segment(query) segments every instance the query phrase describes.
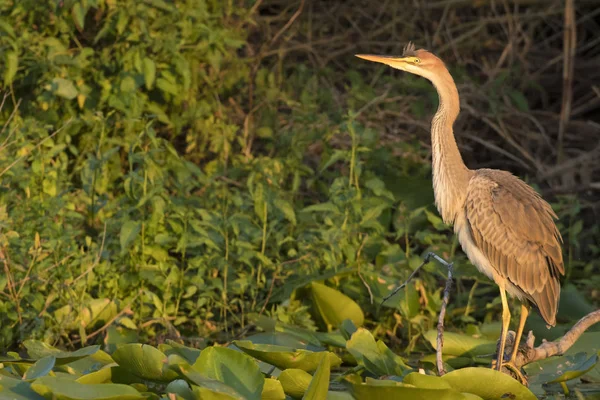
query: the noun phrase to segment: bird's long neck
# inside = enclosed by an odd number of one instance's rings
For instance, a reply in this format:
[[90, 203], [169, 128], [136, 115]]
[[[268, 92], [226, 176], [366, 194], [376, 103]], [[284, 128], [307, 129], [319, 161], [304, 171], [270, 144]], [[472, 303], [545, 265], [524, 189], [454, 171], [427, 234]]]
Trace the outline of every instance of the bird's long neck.
[[464, 205], [469, 180], [473, 172], [467, 168], [462, 159], [453, 132], [453, 124], [459, 113], [459, 97], [457, 88], [449, 72], [444, 67], [442, 71], [438, 71], [432, 81], [437, 90], [439, 97], [439, 107], [432, 121], [431, 133], [432, 137], [432, 161], [433, 183], [436, 205], [445, 223], [453, 223], [458, 213]]

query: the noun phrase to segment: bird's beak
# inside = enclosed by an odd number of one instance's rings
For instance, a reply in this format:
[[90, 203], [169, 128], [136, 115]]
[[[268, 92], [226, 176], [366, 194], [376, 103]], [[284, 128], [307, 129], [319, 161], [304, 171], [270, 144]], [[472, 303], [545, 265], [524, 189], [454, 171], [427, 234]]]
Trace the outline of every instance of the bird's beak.
[[356, 54], [355, 56], [362, 59], [374, 62], [382, 63], [388, 65], [393, 66], [397, 68], [400, 64], [402, 64], [406, 62], [404, 57], [392, 56], [377, 55], [367, 54]]

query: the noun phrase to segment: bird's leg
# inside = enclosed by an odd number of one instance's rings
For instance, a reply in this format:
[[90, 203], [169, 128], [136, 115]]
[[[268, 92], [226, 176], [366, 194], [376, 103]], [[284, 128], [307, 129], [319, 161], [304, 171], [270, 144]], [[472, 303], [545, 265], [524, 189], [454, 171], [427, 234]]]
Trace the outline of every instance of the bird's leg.
[[506, 338], [511, 317], [510, 312], [507, 301], [505, 289], [503, 285], [499, 285], [502, 304], [503, 311], [502, 312], [502, 327], [500, 341], [500, 345], [497, 356], [496, 366], [495, 366], [498, 371], [501, 371], [504, 361], [504, 353], [506, 341]]
[[528, 316], [529, 312], [529, 308], [526, 304], [521, 304], [521, 313], [519, 325], [517, 330], [513, 348], [510, 360], [506, 363], [504, 363], [504, 366], [511, 370], [516, 376], [522, 384], [527, 385], [527, 380], [520, 370], [515, 364], [521, 338], [526, 320]]
[[521, 313], [519, 325], [516, 334], [513, 350], [511, 356], [509, 363], [513, 364], [515, 363], [518, 352], [520, 342], [524, 328], [525, 323], [527, 319], [529, 312], [529, 308], [526, 304], [521, 304]]

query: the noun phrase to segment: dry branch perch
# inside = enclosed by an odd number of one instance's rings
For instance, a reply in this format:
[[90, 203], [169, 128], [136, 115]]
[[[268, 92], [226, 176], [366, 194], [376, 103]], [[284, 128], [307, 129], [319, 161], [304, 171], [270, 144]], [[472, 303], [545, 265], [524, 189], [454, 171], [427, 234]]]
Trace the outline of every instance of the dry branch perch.
[[535, 338], [530, 330], [524, 349], [520, 349], [515, 362], [515, 366], [520, 369], [527, 364], [554, 356], [559, 356], [564, 354], [590, 326], [600, 322], [600, 309], [590, 313], [579, 320], [560, 340], [552, 342], [544, 341], [539, 347], [533, 347]]

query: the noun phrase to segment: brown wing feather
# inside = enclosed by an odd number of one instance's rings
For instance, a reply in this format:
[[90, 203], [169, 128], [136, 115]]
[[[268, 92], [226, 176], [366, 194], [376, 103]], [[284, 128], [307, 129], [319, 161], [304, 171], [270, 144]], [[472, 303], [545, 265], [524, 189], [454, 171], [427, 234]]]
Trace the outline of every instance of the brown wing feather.
[[469, 184], [466, 202], [466, 216], [474, 242], [488, 259], [497, 273], [519, 289], [528, 300], [536, 306], [547, 323], [554, 326], [560, 291], [559, 275], [564, 275], [564, 267], [561, 249], [562, 239], [554, 221], [557, 217], [549, 205], [529, 186], [508, 172], [495, 170], [483, 169], [476, 171]]

